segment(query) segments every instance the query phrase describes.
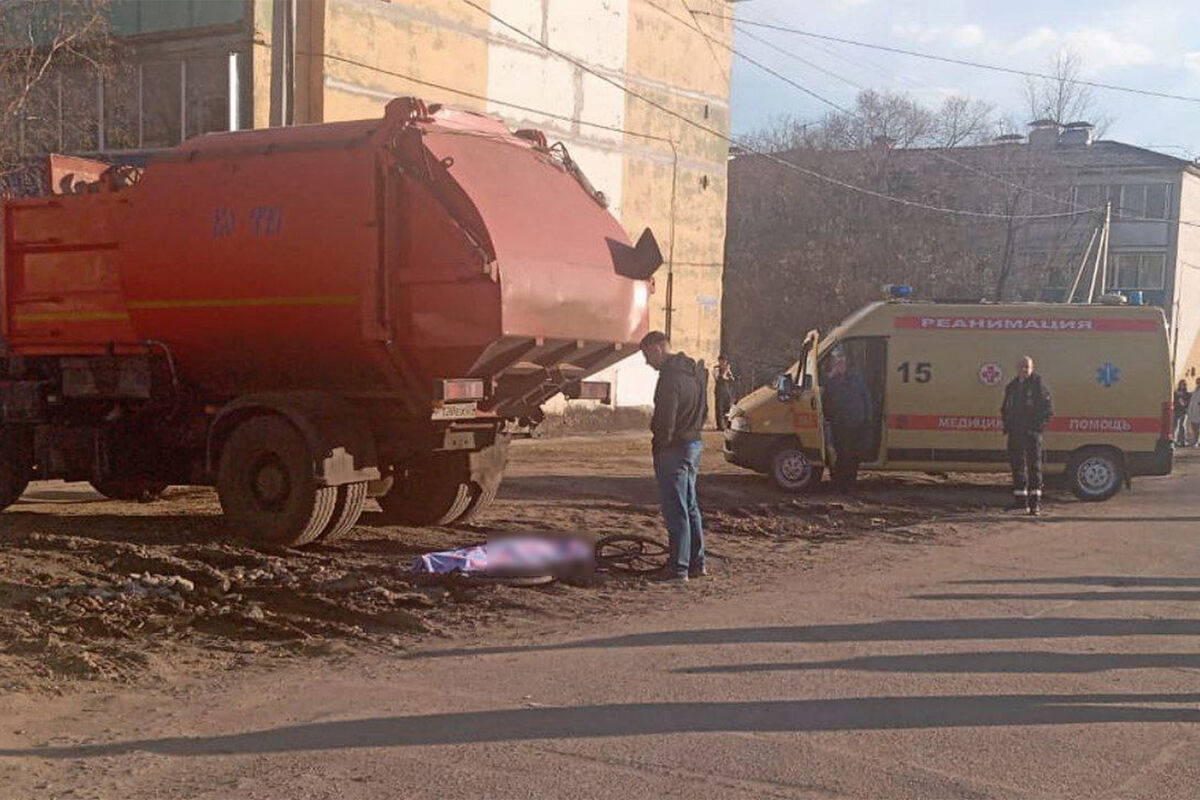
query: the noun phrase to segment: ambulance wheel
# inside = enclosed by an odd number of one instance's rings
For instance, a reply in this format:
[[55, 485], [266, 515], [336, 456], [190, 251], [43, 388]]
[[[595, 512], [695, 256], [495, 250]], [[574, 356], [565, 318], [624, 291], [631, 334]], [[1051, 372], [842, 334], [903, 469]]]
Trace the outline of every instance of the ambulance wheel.
[[318, 486], [314, 478], [314, 459], [302, 434], [286, 420], [274, 415], [251, 418], [237, 426], [227, 439], [221, 453], [216, 484], [219, 499], [228, 525], [237, 533], [276, 545], [299, 546], [311, 543], [327, 528], [337, 506], [338, 487]]
[[112, 476], [102, 480], [90, 481], [91, 486], [99, 493], [112, 500], [137, 502], [142, 503], [155, 501], [160, 499], [169, 484], [151, 478], [137, 477]]
[[769, 474], [773, 482], [782, 490], [797, 493], [809, 491], [821, 481], [822, 467], [814, 464], [796, 444], [785, 444], [774, 451], [770, 461]]
[[383, 513], [382, 519], [385, 524], [397, 524], [415, 526], [433, 526], [446, 525], [460, 518], [467, 511], [472, 499], [471, 484], [467, 481], [461, 480], [449, 470], [435, 468], [411, 470], [404, 475], [398, 475], [391, 491], [377, 499]]
[[1104, 501], [1118, 493], [1124, 480], [1124, 472], [1123, 461], [1119, 452], [1111, 448], [1097, 447], [1088, 447], [1077, 451], [1072, 457], [1068, 465], [1067, 474], [1068, 483], [1074, 495], [1081, 500], [1092, 502]]
[[13, 426], [0, 427], [0, 511], [16, 502], [24, 492], [32, 477], [33, 465], [32, 445], [28, 432], [24, 429]]

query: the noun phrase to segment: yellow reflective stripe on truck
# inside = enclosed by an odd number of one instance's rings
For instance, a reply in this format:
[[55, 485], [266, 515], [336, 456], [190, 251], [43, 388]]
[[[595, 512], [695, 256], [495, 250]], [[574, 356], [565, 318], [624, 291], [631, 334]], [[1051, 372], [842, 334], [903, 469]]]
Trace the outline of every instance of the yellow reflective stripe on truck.
[[319, 295], [317, 296], [289, 296], [201, 299], [171, 299], [130, 301], [126, 304], [128, 308], [136, 310], [146, 310], [210, 308], [267, 307], [330, 306], [354, 305], [359, 299], [357, 295]]

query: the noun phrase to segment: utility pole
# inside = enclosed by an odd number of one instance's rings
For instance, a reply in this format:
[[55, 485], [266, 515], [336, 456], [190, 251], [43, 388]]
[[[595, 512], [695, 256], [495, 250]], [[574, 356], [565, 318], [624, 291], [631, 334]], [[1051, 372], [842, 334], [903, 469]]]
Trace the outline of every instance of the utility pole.
[[1098, 226], [1094, 228], [1087, 247], [1081, 260], [1069, 293], [1066, 298], [1067, 303], [1073, 302], [1075, 295], [1086, 269], [1087, 264], [1100, 232], [1101, 228]]
[[[1111, 202], [1106, 202], [1104, 218], [1100, 236], [1100, 243], [1097, 251], [1088, 292], [1088, 303], [1094, 302], [1096, 295], [1097, 281], [1101, 278], [1102, 270], [1106, 271], [1107, 266], [1109, 231], [1111, 219]], [[1103, 295], [1106, 280], [1101, 283], [1101, 292]]]

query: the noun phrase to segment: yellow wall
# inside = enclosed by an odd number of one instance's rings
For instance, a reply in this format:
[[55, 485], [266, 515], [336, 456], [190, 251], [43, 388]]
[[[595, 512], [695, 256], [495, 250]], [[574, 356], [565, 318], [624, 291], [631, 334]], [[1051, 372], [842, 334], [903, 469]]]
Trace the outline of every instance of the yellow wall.
[[[654, 0], [480, 0], [495, 14], [536, 38], [532, 43], [459, 0], [312, 0], [310, 8], [323, 7], [323, 25], [298, 25], [298, 77], [297, 98], [314, 97], [297, 121], [331, 121], [378, 116], [391, 97], [411, 95], [501, 115], [514, 127], [540, 127], [552, 141], [563, 141], [596, 186], [610, 198], [612, 209], [633, 237], [649, 226], [672, 263], [660, 270], [651, 323], [664, 328], [668, 269], [674, 274], [672, 338], [677, 347], [714, 364], [720, 341], [721, 281], [725, 226], [727, 143], [655, 108], [588, 73], [590, 68], [697, 124], [728, 134], [730, 55], [726, 48], [708, 41], [695, 26], [722, 42], [731, 42], [732, 23], [688, 14], [683, 4]], [[268, 96], [270, 56], [262, 73], [256, 53], [255, 118], [259, 124], [260, 97]], [[617, 396], [645, 397], [652, 376], [628, 376]], [[258, 13], [256, 28], [270, 36], [269, 0], [255, 0]], [[689, 0], [691, 9], [730, 13], [725, 0]], [[539, 43], [561, 50], [587, 66], [586, 70], [547, 52]], [[319, 63], [305, 62], [305, 53], [325, 53]], [[316, 32], [324, 43], [305, 42], [305, 31]]]

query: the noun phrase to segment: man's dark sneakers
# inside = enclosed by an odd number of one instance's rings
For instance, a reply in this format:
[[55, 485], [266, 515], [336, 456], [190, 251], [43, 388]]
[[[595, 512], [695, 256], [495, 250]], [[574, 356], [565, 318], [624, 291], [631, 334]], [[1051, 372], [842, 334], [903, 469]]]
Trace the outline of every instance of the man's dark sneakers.
[[708, 577], [709, 573], [706, 566], [702, 566], [696, 569], [689, 569], [688, 574], [689, 578], [695, 578]]
[[1030, 505], [1028, 509], [1028, 514], [1031, 516], [1041, 516], [1042, 512], [1039, 504], [1034, 503]]

